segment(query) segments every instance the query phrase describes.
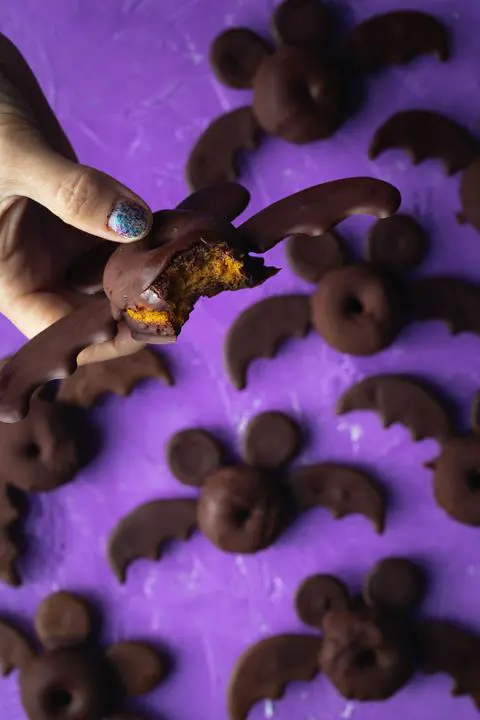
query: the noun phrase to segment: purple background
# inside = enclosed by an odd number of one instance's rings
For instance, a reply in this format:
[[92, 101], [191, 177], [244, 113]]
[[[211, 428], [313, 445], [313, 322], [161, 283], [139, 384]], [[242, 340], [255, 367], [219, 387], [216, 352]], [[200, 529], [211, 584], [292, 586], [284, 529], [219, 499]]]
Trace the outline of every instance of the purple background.
[[[376, 559], [394, 552], [424, 559], [432, 571], [432, 587], [424, 612], [465, 621], [480, 630], [478, 532], [450, 521], [433, 502], [430, 473], [421, 466], [437, 453], [434, 441], [414, 444], [403, 427], [383, 431], [376, 416], [359, 414], [337, 419], [332, 409], [339, 392], [368, 373], [397, 371], [426, 375], [451, 394], [466, 418], [471, 395], [480, 386], [479, 339], [472, 336], [450, 337], [440, 323], [409, 328], [389, 350], [370, 360], [338, 355], [317, 336], [289, 343], [276, 360], [255, 362], [247, 391], [238, 394], [227, 382], [222, 363], [222, 341], [229, 324], [240, 310], [262, 296], [306, 288], [287, 268], [262, 288], [200, 303], [176, 348], [168, 351], [178, 384], [172, 389], [150, 382], [127, 399], [110, 398], [94, 412], [107, 437], [103, 455], [71, 485], [49, 496], [34, 497], [26, 531], [30, 548], [22, 563], [23, 588], [0, 587], [0, 612], [13, 611], [29, 621], [39, 600], [57, 587], [87, 592], [105, 608], [104, 639], [144, 637], [164, 641], [176, 659], [176, 670], [166, 682], [143, 703], [167, 720], [220, 720], [225, 717], [224, 698], [229, 673], [238, 654], [251, 643], [272, 633], [300, 630], [291, 601], [299, 581], [320, 570], [339, 574], [356, 585]], [[157, 209], [175, 204], [187, 193], [182, 172], [190, 146], [207, 122], [223, 111], [247, 102], [250, 94], [225, 90], [213, 78], [206, 60], [209, 42], [220, 29], [235, 23], [266, 30], [273, 3], [259, 0], [43, 0], [2, 0], [0, 29], [16, 41], [30, 62], [82, 159], [129, 184]], [[351, 517], [337, 523], [322, 509], [304, 516], [274, 547], [253, 557], [223, 555], [198, 534], [190, 543], [173, 545], [160, 563], [139, 562], [132, 566], [126, 586], [120, 587], [107, 567], [104, 543], [117, 519], [146, 499], [189, 494], [171, 477], [165, 465], [163, 442], [177, 429], [198, 424], [217, 429], [235, 446], [248, 419], [260, 411], [275, 408], [288, 410], [307, 426], [311, 437], [298, 462], [328, 459], [351, 461], [373, 468], [391, 492], [392, 501], [384, 537], [376, 536], [364, 517]], [[445, 111], [474, 131], [479, 126], [478, 94], [480, 78], [480, 4], [474, 0], [416, 0], [415, 7], [435, 12], [452, 30], [453, 60], [442, 66], [428, 57], [368, 81], [368, 99], [362, 112], [329, 141], [301, 149], [273, 139], [248, 159], [245, 181], [253, 193], [252, 210], [310, 184], [354, 174], [368, 174], [392, 181], [402, 190], [404, 211], [414, 212], [432, 232], [432, 252], [422, 272], [454, 273], [480, 280], [479, 237], [472, 229], [456, 226], [458, 177], [447, 179], [436, 161], [414, 169], [403, 152], [391, 152], [372, 164], [365, 153], [373, 130], [397, 109], [420, 107]], [[250, 717], [283, 720], [425, 720], [468, 720], [477, 716], [470, 699], [451, 699], [447, 677], [417, 677], [387, 704], [348, 703], [323, 679], [290, 687], [284, 701], [261, 703]], [[413, 5], [401, 0], [356, 0], [343, 10], [349, 25], [378, 11]], [[0, 707], [2, 718], [22, 719], [15, 675], [1, 682]], [[12, 351], [22, 340], [5, 319], [0, 324], [2, 355]], [[346, 237], [359, 241], [370, 220], [345, 222]], [[271, 258], [284, 267], [282, 247], [274, 249]]]

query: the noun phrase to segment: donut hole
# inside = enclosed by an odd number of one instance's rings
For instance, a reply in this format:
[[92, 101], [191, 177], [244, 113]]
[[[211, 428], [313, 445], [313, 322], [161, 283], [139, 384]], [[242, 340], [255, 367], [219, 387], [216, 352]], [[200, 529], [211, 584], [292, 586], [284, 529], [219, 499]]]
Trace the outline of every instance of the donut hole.
[[242, 527], [246, 524], [250, 517], [250, 510], [246, 508], [242, 507], [234, 508], [232, 515], [232, 519], [235, 525]]
[[345, 315], [349, 317], [355, 317], [360, 315], [364, 313], [364, 308], [363, 304], [358, 297], [352, 295], [347, 297], [344, 302], [344, 307], [343, 305]]
[[36, 442], [32, 441], [24, 445], [22, 449], [22, 453], [25, 458], [30, 460], [34, 460], [38, 459], [41, 453], [40, 446]]
[[475, 493], [480, 493], [480, 470], [473, 470], [468, 473], [467, 478], [467, 485], [470, 492]]
[[66, 709], [72, 704], [73, 698], [72, 694], [64, 688], [52, 688], [46, 693], [45, 705], [48, 712], [54, 718], [62, 716]]
[[367, 648], [361, 648], [357, 653], [355, 657], [355, 665], [360, 669], [366, 669], [374, 667], [376, 664], [376, 655], [373, 649]]

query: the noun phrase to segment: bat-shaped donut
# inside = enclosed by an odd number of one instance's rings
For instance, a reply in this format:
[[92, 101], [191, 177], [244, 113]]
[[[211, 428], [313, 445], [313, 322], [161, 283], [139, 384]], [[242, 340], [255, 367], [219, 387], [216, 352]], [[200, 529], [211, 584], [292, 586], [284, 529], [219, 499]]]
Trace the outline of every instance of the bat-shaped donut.
[[417, 441], [429, 437], [434, 438], [441, 442], [447, 439], [452, 433], [452, 427], [448, 412], [440, 400], [431, 391], [416, 380], [407, 376], [395, 375], [377, 375], [368, 377], [354, 385], [341, 395], [338, 400], [336, 410], [339, 415], [359, 410], [365, 410], [377, 412], [381, 417], [384, 428], [400, 422], [410, 430], [413, 440]]
[[258, 213], [241, 225], [239, 229], [246, 238], [252, 251], [262, 253], [268, 250], [285, 237], [296, 234], [320, 235], [333, 228], [349, 216], [360, 214], [366, 214], [381, 218], [387, 217], [394, 214], [400, 206], [401, 197], [397, 189], [388, 183], [373, 178], [363, 177], [356, 177], [329, 182], [306, 189], [278, 201]]
[[367, 73], [376, 71], [393, 64], [406, 64], [422, 54], [433, 54], [442, 62], [449, 60], [449, 47], [446, 27], [436, 18], [428, 13], [412, 10], [399, 10], [373, 16], [356, 26], [348, 39], [347, 46], [357, 69]]
[[[181, 304], [174, 296], [178, 283], [172, 284], [171, 275], [184, 277], [184, 283], [192, 282], [191, 265], [195, 257], [203, 262], [216, 252], [225, 255], [238, 269], [233, 287], [229, 274], [214, 269], [218, 264], [211, 262], [218, 292], [255, 286], [274, 274], [277, 269], [265, 267], [262, 259], [250, 256], [249, 251], [262, 252], [294, 232], [315, 233], [322, 232], [352, 213], [370, 213], [380, 217], [390, 216], [399, 207], [400, 195], [392, 185], [370, 178], [353, 178], [308, 188], [282, 200], [254, 216], [236, 230], [225, 218], [179, 209], [156, 213], [151, 233], [139, 242], [119, 246], [106, 265], [103, 283], [109, 302], [103, 297], [91, 299], [86, 307], [72, 313], [41, 333], [23, 347], [0, 372], [0, 421], [15, 422], [25, 416], [31, 392], [48, 380], [67, 377], [76, 369], [76, 357], [86, 346], [112, 339], [117, 334], [117, 321], [123, 319], [134, 337], [148, 343], [170, 342], [175, 340], [196, 301], [205, 292], [193, 283], [188, 293], [184, 288]], [[241, 205], [235, 192], [235, 211]], [[189, 308], [180, 312], [185, 303]]]
[[480, 305], [480, 288], [468, 281], [456, 278], [439, 276], [420, 279], [413, 284], [410, 292], [412, 309], [415, 321], [441, 320], [445, 322], [450, 332], [455, 335], [466, 332], [480, 334], [480, 317], [477, 309]]
[[463, 127], [449, 118], [438, 113], [424, 110], [408, 110], [393, 115], [376, 131], [369, 148], [369, 158], [374, 159], [386, 151], [397, 148], [402, 149], [410, 156], [413, 164], [417, 165], [430, 158], [441, 160], [447, 174], [451, 175], [467, 168], [478, 154], [479, 148], [475, 138]]
[[141, 558], [156, 560], [160, 558], [165, 543], [174, 540], [188, 540], [197, 526], [197, 500], [191, 499], [175, 499], [148, 502], [136, 508], [119, 522], [110, 536], [108, 547], [108, 556], [111, 567], [120, 582], [125, 582], [128, 567], [133, 561]]
[[384, 528], [385, 510], [385, 498], [382, 489], [370, 476], [360, 470], [343, 465], [331, 463], [319, 463], [314, 465], [296, 469], [289, 475], [289, 483], [293, 496], [300, 511], [304, 511], [319, 506], [326, 508], [331, 512], [334, 518], [339, 519], [351, 514], [362, 514], [372, 521], [377, 532], [382, 533]]
[[145, 348], [135, 353], [101, 362], [88, 364], [80, 367], [72, 375], [61, 382], [56, 398], [61, 401], [84, 407], [91, 407], [103, 395], [107, 393], [114, 393], [121, 396], [127, 396], [138, 383], [146, 379], [157, 378], [162, 380], [168, 385], [173, 385], [173, 379], [162, 357], [151, 349]]
[[233, 384], [239, 389], [245, 388], [247, 379], [247, 371], [250, 364], [255, 358], [273, 358], [278, 351], [282, 343], [291, 337], [304, 337], [308, 332], [310, 325], [310, 308], [308, 295], [280, 295], [264, 299], [247, 309], [237, 317], [228, 332], [225, 343], [225, 361], [228, 374]]
[[192, 189], [199, 189], [218, 182], [234, 180], [237, 176], [237, 165], [239, 153], [246, 150], [253, 150], [257, 147], [260, 133], [260, 127], [254, 116], [251, 106], [244, 106], [221, 116], [213, 121], [199, 137], [189, 157], [186, 170], [187, 181]]
[[319, 672], [319, 658], [322, 642], [321, 638], [307, 635], [284, 634], [268, 638], [247, 649], [238, 660], [232, 674], [228, 691], [228, 720], [246, 720], [250, 709], [258, 702], [263, 699], [277, 700], [283, 696], [287, 684], [291, 682], [312, 680]]

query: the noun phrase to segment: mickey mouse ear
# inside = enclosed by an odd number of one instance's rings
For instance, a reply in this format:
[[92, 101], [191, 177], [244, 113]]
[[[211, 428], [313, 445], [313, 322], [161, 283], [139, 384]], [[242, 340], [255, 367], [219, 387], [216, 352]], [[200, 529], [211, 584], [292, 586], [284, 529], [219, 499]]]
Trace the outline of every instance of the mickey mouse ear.
[[390, 557], [379, 561], [367, 576], [364, 583], [363, 596], [366, 604], [371, 607], [382, 608], [389, 611], [406, 612], [410, 610], [422, 600], [426, 590], [426, 578], [421, 568], [408, 559], [396, 557]]
[[35, 654], [30, 644], [22, 632], [7, 621], [0, 620], [0, 674], [5, 676], [15, 669], [21, 669], [32, 659]]
[[316, 628], [322, 628], [323, 619], [327, 612], [334, 611], [344, 611], [349, 609], [351, 602], [350, 594], [345, 584], [335, 577], [327, 574], [319, 574], [306, 578], [299, 587], [295, 599], [295, 605], [298, 616], [302, 622]]
[[401, 273], [411, 270], [421, 264], [427, 254], [429, 241], [426, 231], [414, 218], [407, 215], [397, 214], [377, 221], [372, 225], [366, 238], [365, 251], [365, 259], [374, 264]]
[[245, 459], [248, 464], [267, 469], [277, 469], [294, 459], [300, 448], [302, 436], [301, 429], [294, 419], [284, 413], [276, 411], [270, 411], [258, 415], [252, 419], [248, 425], [245, 433], [243, 449]]
[[332, 26], [332, 16], [329, 8], [320, 0], [285, 0], [276, 9], [272, 17], [272, 31], [278, 43], [306, 48], [312, 48], [324, 56]]
[[314, 283], [318, 282], [330, 271], [344, 266], [347, 261], [347, 252], [342, 239], [335, 231], [329, 231], [321, 235], [311, 236], [301, 234], [291, 236], [288, 240], [286, 248], [287, 259], [293, 271], [304, 280]]
[[260, 36], [250, 29], [239, 27], [228, 29], [217, 36], [210, 48], [210, 62], [213, 70], [218, 79], [228, 87], [236, 89], [247, 89], [252, 87], [255, 75], [262, 60], [271, 53], [269, 46]]
[[245, 210], [249, 203], [250, 199], [250, 194], [248, 190], [240, 184], [232, 181], [225, 181], [216, 183], [199, 190], [193, 193], [183, 200], [177, 207], [177, 209], [206, 213], [232, 221]]
[[114, 670], [117, 679], [124, 694], [128, 697], [135, 697], [146, 694], [158, 686], [168, 673], [169, 665], [168, 658], [148, 644], [133, 642], [120, 642], [110, 646], [106, 650], [106, 655]]
[[172, 473], [183, 484], [200, 487], [207, 476], [221, 468], [224, 451], [220, 443], [213, 435], [202, 429], [188, 429], [175, 433], [170, 439], [166, 447], [167, 462]]
[[71, 593], [60, 591], [49, 596], [42, 601], [37, 609], [35, 617], [35, 629], [38, 638], [46, 649], [50, 649], [62, 647], [79, 645], [87, 641], [92, 629], [91, 609], [88, 604], [83, 598]]

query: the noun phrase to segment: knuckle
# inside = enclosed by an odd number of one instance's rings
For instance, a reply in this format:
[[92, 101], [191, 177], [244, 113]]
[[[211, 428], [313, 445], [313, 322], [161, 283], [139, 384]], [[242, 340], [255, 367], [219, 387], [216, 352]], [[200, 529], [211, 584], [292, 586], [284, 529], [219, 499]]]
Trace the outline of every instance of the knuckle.
[[73, 218], [82, 214], [86, 211], [91, 210], [96, 202], [97, 192], [96, 184], [91, 171], [87, 168], [79, 168], [79, 170], [74, 172], [61, 182], [56, 194], [56, 199], [62, 204], [69, 216]]

